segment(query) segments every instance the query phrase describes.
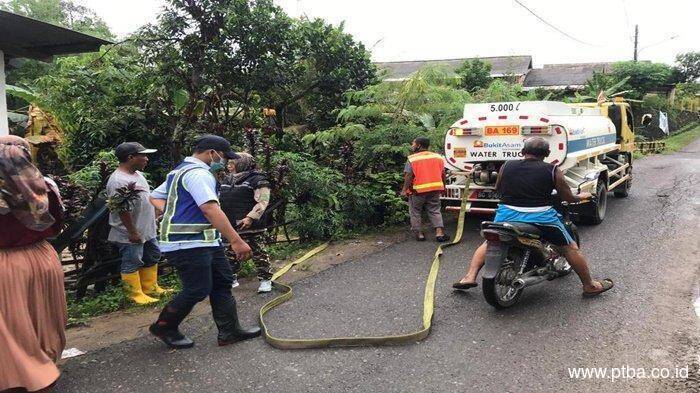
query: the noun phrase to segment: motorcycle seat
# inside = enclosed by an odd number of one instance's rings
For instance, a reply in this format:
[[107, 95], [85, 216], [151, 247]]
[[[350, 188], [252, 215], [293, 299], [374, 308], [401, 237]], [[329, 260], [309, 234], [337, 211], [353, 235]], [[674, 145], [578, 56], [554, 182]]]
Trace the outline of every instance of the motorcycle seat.
[[535, 225], [526, 223], [518, 222], [501, 222], [497, 223], [491, 222], [484, 222], [481, 227], [489, 227], [514, 228], [516, 231], [533, 238], [541, 238], [542, 234], [541, 230]]
[[518, 230], [527, 234], [533, 235], [539, 237], [543, 234], [542, 233], [541, 231], [536, 225], [518, 222], [509, 222], [508, 224], [512, 225], [512, 226], [517, 228]]

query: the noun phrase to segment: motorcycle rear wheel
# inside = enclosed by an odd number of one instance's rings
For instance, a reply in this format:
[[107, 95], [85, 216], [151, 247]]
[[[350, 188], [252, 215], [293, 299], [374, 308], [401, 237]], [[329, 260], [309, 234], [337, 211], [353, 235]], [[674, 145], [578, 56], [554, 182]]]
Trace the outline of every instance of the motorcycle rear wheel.
[[503, 309], [508, 308], [517, 303], [522, 294], [523, 289], [515, 289], [508, 285], [504, 285], [499, 282], [502, 274], [505, 274], [504, 266], [501, 266], [493, 279], [482, 279], [482, 288], [484, 297], [488, 304], [489, 304], [497, 309]]

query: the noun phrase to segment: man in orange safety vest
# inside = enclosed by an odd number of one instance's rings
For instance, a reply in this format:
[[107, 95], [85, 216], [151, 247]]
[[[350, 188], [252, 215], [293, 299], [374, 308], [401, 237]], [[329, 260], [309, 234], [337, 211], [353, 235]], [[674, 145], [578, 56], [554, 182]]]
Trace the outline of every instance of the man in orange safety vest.
[[413, 154], [409, 155], [404, 171], [404, 184], [400, 195], [408, 197], [411, 228], [415, 235], [417, 240], [421, 241], [425, 240], [422, 228], [421, 212], [425, 209], [432, 226], [435, 228], [436, 240], [441, 243], [449, 240], [449, 235], [445, 235], [443, 220], [441, 213], [440, 194], [444, 191], [446, 178], [444, 167], [444, 159], [441, 155], [429, 151], [429, 139], [422, 137], [414, 139], [411, 146]]

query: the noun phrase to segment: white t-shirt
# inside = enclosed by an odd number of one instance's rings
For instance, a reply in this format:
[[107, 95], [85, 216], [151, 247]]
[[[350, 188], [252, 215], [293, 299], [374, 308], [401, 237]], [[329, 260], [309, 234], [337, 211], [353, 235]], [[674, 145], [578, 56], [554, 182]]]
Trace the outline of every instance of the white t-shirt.
[[[107, 196], [110, 197], [114, 195], [117, 189], [127, 186], [132, 183], [135, 183], [135, 189], [139, 191], [139, 198], [135, 200], [133, 210], [129, 212], [131, 214], [134, 225], [141, 236], [141, 242], [145, 242], [157, 237], [155, 215], [155, 210], [153, 206], [149, 201], [150, 187], [144, 176], [138, 171], [132, 174], [117, 169], [111, 175], [106, 184]], [[110, 230], [108, 241], [123, 243], [130, 243], [129, 239], [128, 232], [121, 219], [118, 212], [111, 212], [109, 218]]]

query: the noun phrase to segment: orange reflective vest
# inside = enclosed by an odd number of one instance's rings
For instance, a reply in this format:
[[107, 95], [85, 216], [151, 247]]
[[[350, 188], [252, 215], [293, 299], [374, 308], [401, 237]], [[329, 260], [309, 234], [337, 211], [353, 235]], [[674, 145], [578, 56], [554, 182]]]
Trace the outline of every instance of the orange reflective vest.
[[413, 189], [417, 193], [424, 193], [432, 191], [442, 191], [445, 189], [443, 181], [444, 161], [442, 155], [427, 151], [422, 151], [409, 156], [408, 160], [411, 166], [414, 177], [413, 184]]

